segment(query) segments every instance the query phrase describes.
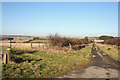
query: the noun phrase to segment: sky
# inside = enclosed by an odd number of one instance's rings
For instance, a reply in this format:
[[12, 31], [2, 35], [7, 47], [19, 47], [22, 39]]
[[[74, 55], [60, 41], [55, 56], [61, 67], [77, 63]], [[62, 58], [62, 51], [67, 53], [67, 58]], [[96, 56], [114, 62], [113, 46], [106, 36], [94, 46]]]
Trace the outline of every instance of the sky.
[[2, 34], [5, 35], [21, 35], [40, 36], [47, 36], [51, 34], [55, 34], [56, 33], [62, 36], [81, 37], [87, 36], [92, 37], [103, 35], [119, 36], [118, 35], [118, 3], [116, 2], [3, 2], [2, 5]]

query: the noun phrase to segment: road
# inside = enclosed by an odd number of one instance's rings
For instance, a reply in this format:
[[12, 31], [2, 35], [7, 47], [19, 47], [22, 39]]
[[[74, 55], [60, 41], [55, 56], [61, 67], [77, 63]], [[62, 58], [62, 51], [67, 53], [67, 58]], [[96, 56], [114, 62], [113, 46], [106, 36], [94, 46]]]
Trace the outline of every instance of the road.
[[0, 80], [1, 80], [2, 76], [2, 62], [1, 64], [2, 60], [2, 54], [1, 56], [2, 52], [1, 43], [0, 44]]
[[[115, 80], [120, 76], [118, 73], [119, 73], [119, 66], [120, 62], [114, 60], [110, 57], [104, 53], [94, 44], [93, 45], [92, 50], [93, 58], [91, 64], [87, 66], [82, 69], [71, 71], [71, 72], [61, 76], [57, 77], [58, 78], [106, 78], [106, 80], [110, 78], [113, 78], [109, 80]], [[116, 79], [113, 79], [114, 78]]]

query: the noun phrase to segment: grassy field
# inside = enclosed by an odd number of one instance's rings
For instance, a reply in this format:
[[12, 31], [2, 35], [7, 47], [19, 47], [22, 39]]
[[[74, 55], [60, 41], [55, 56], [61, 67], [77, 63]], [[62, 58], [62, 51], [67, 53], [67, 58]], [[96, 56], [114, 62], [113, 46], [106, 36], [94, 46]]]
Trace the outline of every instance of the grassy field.
[[[12, 43], [12, 48], [16, 48], [25, 49], [31, 49], [31, 43]], [[39, 48], [40, 45], [41, 47], [46, 44], [42, 43], [32, 43], [32, 47]], [[2, 47], [3, 46], [9, 47], [10, 45], [10, 43], [2, 43]]]
[[92, 46], [92, 45], [85, 47], [78, 51], [63, 53], [56, 53], [44, 51], [35, 51], [25, 50], [17, 49], [13, 49], [13, 52], [12, 52], [14, 56], [13, 57], [12, 62], [8, 64], [4, 64], [2, 69], [2, 74], [3, 78], [49, 78], [61, 75], [66, 73], [72, 70], [81, 68], [90, 63], [92, 56], [91, 50]]
[[30, 42], [34, 43], [47, 43], [49, 41], [47, 40], [34, 40]]
[[118, 47], [114, 45], [115, 46], [110, 45], [100, 44], [96, 44], [101, 50], [110, 56], [114, 59], [120, 61], [120, 53], [118, 53]]

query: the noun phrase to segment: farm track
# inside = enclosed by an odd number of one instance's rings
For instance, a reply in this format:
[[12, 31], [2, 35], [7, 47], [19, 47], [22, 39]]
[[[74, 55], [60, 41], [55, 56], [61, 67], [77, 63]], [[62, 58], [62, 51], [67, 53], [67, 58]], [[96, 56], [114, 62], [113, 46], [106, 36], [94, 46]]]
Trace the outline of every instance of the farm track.
[[2, 62], [1, 64], [2, 60], [2, 51], [1, 42], [0, 44], [0, 80], [2, 79]]
[[[86, 78], [88, 80], [90, 77], [90, 80], [99, 80], [95, 78], [100, 78], [100, 80], [118, 80], [119, 77], [120, 79], [119, 75], [120, 77], [119, 73], [120, 69], [119, 71], [120, 62], [113, 59], [106, 54], [102, 51], [94, 44], [93, 45], [92, 50], [93, 58], [91, 62], [92, 63], [82, 69], [76, 70], [73, 71], [62, 76], [56, 77], [59, 78]], [[106, 79], [109, 78], [111, 79]]]

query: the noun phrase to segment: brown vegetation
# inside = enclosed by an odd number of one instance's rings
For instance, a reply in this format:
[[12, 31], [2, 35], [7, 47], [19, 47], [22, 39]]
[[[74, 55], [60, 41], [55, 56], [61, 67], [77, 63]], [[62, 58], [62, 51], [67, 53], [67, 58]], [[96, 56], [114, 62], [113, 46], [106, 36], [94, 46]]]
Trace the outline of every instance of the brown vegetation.
[[104, 44], [115, 45], [120, 46], [120, 39], [107, 39], [109, 40], [104, 40], [106, 41], [100, 43]]
[[71, 46], [77, 45], [88, 44], [92, 42], [89, 41], [84, 39], [80, 39], [70, 38], [63, 38], [56, 34], [55, 35], [51, 35], [47, 38], [49, 38], [49, 41], [50, 45], [54, 46], [58, 46], [61, 47], [68, 46], [73, 45]]

